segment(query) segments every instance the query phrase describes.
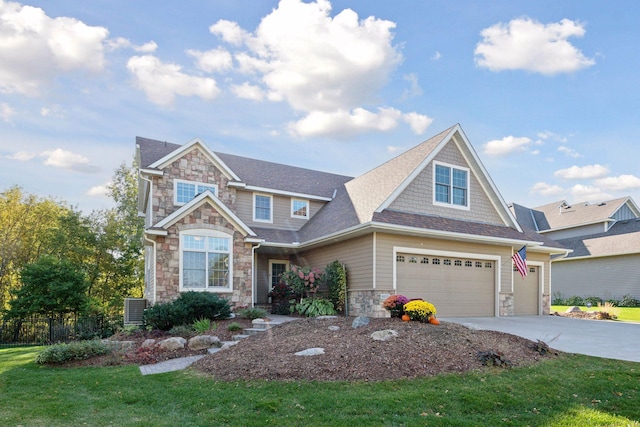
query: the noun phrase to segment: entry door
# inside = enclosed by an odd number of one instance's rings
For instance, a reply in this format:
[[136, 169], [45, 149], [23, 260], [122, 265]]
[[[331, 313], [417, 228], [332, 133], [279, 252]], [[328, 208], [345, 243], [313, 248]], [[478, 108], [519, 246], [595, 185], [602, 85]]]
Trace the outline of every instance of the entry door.
[[279, 283], [281, 275], [289, 269], [289, 260], [269, 260], [269, 290]]

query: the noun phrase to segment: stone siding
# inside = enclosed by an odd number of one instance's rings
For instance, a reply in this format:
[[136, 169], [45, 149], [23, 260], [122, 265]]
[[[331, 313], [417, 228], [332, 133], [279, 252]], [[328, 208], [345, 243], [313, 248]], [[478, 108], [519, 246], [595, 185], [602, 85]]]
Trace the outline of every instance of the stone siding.
[[515, 312], [514, 311], [514, 300], [512, 292], [501, 292], [499, 295], [499, 316], [504, 317], [510, 316], [514, 316]]
[[375, 318], [380, 318], [389, 317], [389, 312], [383, 308], [382, 303], [385, 300], [379, 295], [384, 294], [388, 296], [388, 291], [364, 290], [358, 290], [356, 291], [348, 291], [348, 312], [350, 316], [363, 316]]

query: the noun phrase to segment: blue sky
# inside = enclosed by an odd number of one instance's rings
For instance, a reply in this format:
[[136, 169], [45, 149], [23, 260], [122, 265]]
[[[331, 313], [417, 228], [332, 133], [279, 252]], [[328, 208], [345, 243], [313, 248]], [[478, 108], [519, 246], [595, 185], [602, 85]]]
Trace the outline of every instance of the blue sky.
[[357, 176], [459, 122], [507, 203], [514, 202], [532, 207], [564, 199], [572, 203], [630, 196], [640, 203], [640, 159], [637, 137], [640, 126], [640, 9], [635, 1], [425, 1], [421, 2], [355, 1], [127, 1], [123, 0], [0, 2], [0, 191], [17, 184], [30, 193], [58, 198], [86, 212], [112, 206], [103, 191], [119, 164], [132, 162], [136, 135], [181, 144], [199, 136], [213, 150], [343, 174]]

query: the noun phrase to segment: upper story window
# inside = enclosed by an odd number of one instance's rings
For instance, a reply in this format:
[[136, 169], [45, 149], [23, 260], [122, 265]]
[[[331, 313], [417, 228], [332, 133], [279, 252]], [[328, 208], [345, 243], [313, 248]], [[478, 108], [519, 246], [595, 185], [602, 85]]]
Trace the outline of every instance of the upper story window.
[[261, 222], [272, 222], [273, 212], [273, 199], [271, 195], [259, 194], [254, 194], [254, 216], [253, 220]]
[[435, 163], [434, 174], [434, 203], [442, 205], [447, 205], [452, 207], [469, 208], [468, 192], [469, 188], [469, 169], [439, 163]]
[[209, 230], [189, 230], [181, 233], [180, 270], [180, 290], [227, 291], [232, 290], [233, 264], [232, 259], [233, 247], [232, 236], [221, 232]]
[[217, 195], [217, 185], [176, 179], [174, 182], [174, 205], [184, 205], [198, 195], [207, 190], [212, 191], [214, 195]]
[[299, 218], [308, 219], [309, 217], [309, 200], [293, 199], [291, 201], [291, 216], [295, 218]]

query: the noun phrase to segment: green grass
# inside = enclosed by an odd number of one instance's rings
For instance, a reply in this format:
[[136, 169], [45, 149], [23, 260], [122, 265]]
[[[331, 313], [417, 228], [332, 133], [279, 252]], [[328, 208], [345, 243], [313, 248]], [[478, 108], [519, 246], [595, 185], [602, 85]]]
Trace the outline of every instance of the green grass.
[[464, 374], [448, 374], [426, 379], [393, 381], [373, 383], [361, 382], [220, 382], [191, 370], [142, 377], [136, 366], [91, 368], [55, 368], [36, 365], [33, 361], [39, 348], [0, 349], [0, 426], [73, 426], [80, 425], [103, 426], [193, 426], [210, 425], [251, 426], [434, 426], [522, 425], [551, 426], [640, 426], [640, 364], [574, 355], [554, 357], [530, 367], [506, 370], [500, 369]]
[[[614, 309], [618, 314], [617, 320], [619, 321], [640, 322], [640, 307], [615, 307]], [[551, 312], [555, 311], [562, 312], [567, 311], [565, 310], [571, 306], [551, 305]], [[581, 311], [598, 311], [598, 307], [592, 307], [588, 309], [586, 306], [581, 306]]]

